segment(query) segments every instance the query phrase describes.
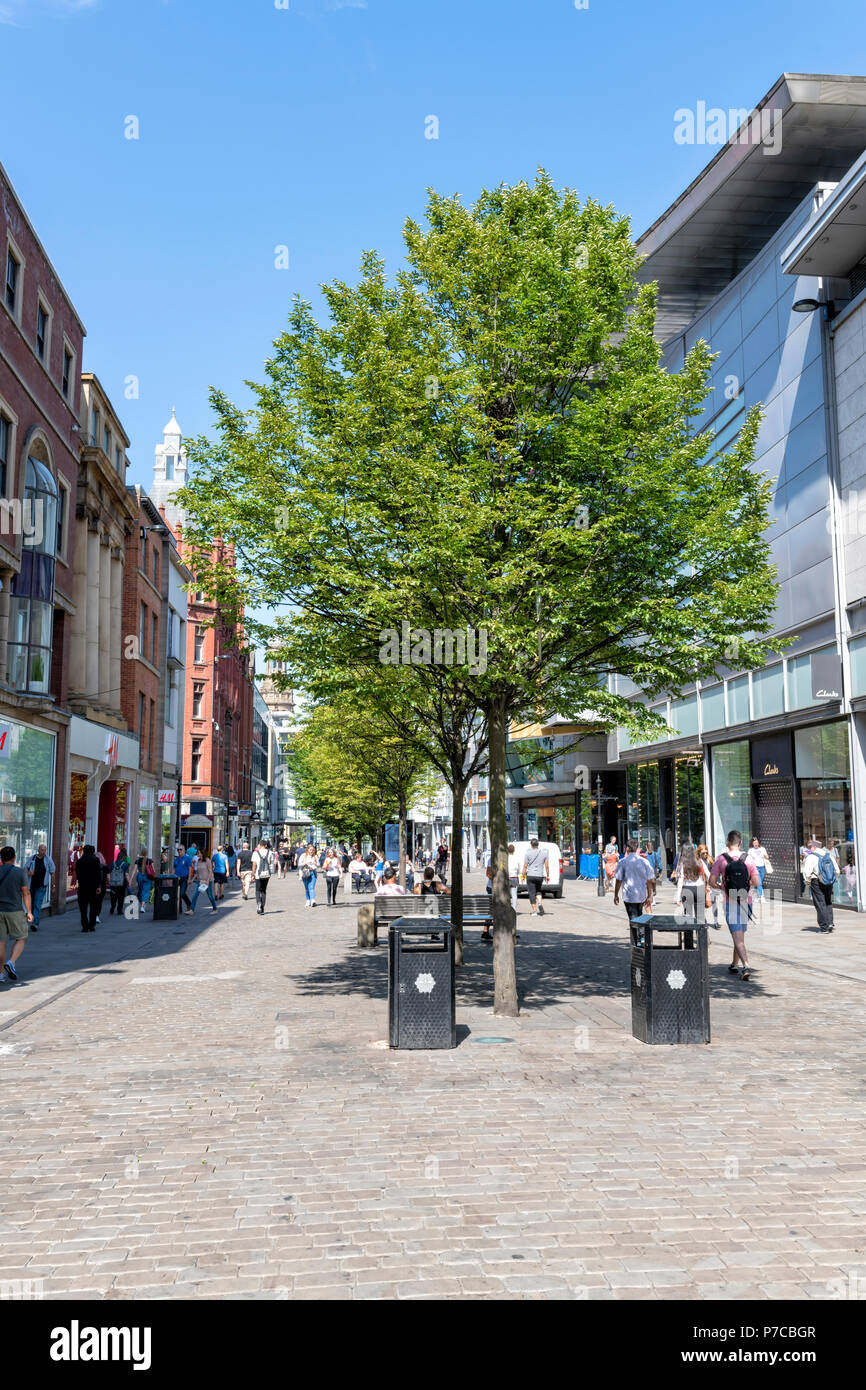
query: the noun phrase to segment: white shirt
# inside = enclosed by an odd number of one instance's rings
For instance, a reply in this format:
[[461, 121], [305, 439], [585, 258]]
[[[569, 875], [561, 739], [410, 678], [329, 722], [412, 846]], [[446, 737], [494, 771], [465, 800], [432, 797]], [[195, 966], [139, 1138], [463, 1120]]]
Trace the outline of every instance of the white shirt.
[[629, 853], [619, 861], [614, 876], [622, 885], [622, 897], [625, 902], [634, 903], [644, 903], [648, 895], [648, 883], [655, 879], [655, 871], [653, 866], [647, 859], [636, 853]]
[[378, 886], [376, 895], [388, 896], [407, 895], [407, 890], [397, 883], [392, 881]]

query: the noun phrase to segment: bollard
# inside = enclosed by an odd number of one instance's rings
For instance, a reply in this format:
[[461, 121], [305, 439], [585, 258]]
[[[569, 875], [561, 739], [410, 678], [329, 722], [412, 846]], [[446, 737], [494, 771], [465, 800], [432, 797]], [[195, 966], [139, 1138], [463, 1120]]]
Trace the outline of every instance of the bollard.
[[362, 948], [377, 946], [377, 929], [375, 921], [375, 907], [373, 903], [365, 903], [359, 907], [357, 920], [358, 940], [358, 946]]

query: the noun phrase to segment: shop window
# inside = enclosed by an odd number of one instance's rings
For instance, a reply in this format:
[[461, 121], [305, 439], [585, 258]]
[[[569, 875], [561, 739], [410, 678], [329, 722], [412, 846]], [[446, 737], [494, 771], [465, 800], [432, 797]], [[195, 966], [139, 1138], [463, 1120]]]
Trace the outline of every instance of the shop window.
[[676, 821], [678, 848], [686, 843], [701, 844], [705, 839], [705, 818], [703, 772], [703, 758], [676, 759], [675, 770]]
[[782, 663], [780, 662], [753, 673], [752, 680], [752, 691], [754, 718], [759, 719], [774, 716], [784, 712], [784, 676]]
[[796, 775], [800, 778], [846, 778], [850, 775], [848, 733], [846, 724], [840, 721], [825, 725], [820, 725], [795, 731], [794, 738]]
[[45, 450], [36, 442], [33, 456], [28, 456], [25, 479], [25, 502], [31, 522], [23, 537], [21, 568], [12, 581], [9, 612], [8, 679], [17, 691], [48, 695], [50, 680], [57, 521], [58, 492], [47, 459], [39, 456]]
[[727, 695], [728, 725], [735, 725], [750, 722], [749, 676], [743, 676], [727, 682]]
[[717, 854], [724, 848], [728, 832], [738, 830], [747, 844], [752, 834], [752, 809], [750, 755], [748, 740], [719, 745], [712, 750], [713, 817], [714, 849]]
[[820, 653], [811, 653], [804, 656], [789, 658], [787, 662], [788, 709], [797, 709], [815, 705], [823, 702], [812, 695], [812, 673], [811, 669], [812, 655], [824, 654], [835, 649], [831, 646], [820, 649]]
[[61, 860], [57, 848], [52, 848], [53, 776], [55, 756], [55, 741], [53, 735], [10, 720], [1, 720], [0, 725], [0, 841], [16, 848], [17, 862], [22, 863], [34, 852], [40, 843], [46, 843], [55, 860]]

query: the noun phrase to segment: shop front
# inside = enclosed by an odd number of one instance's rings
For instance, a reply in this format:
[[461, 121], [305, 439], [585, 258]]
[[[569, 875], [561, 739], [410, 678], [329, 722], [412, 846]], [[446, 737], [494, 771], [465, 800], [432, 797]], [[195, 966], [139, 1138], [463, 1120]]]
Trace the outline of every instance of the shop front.
[[196, 847], [208, 855], [212, 855], [214, 846], [218, 841], [214, 841], [214, 821], [211, 815], [199, 813], [191, 813], [181, 816], [180, 842], [186, 848]]
[[643, 846], [650, 844], [661, 851], [663, 858], [663, 872], [668, 873], [682, 845], [688, 843], [698, 845], [706, 841], [706, 827], [703, 776], [703, 754], [699, 751], [686, 750], [668, 758], [633, 764], [627, 768], [627, 834]]
[[859, 909], [848, 725], [843, 719], [713, 746], [711, 764], [714, 839], [716, 850], [723, 846], [730, 830], [739, 830], [746, 846], [754, 834], [759, 836], [773, 866], [771, 888], [786, 901], [811, 901], [801, 874], [801, 863], [813, 836], [834, 855], [838, 868], [833, 900], [837, 906]]
[[0, 843], [14, 846], [19, 864], [35, 852], [38, 844], [45, 843], [53, 855], [52, 840], [55, 752], [56, 738], [54, 734], [9, 718], [0, 719]]

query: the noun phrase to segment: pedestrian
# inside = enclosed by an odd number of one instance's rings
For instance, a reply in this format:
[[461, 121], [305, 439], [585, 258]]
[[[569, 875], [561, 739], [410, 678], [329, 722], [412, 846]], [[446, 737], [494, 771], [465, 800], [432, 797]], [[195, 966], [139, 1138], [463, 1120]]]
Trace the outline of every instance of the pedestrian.
[[605, 892], [611, 891], [614, 886], [615, 874], [620, 858], [616, 839], [612, 838], [605, 847], [603, 853], [603, 860], [605, 879]]
[[241, 883], [243, 900], [248, 900], [253, 871], [252, 858], [252, 853], [249, 842], [245, 840], [242, 844], [237, 856], [236, 867], [237, 876]]
[[213, 912], [217, 911], [217, 907], [214, 892], [214, 883], [215, 877], [212, 859], [208, 854], [206, 850], [202, 850], [194, 866], [193, 893], [191, 907], [194, 913], [200, 892], [204, 889], [209, 899]]
[[818, 927], [821, 934], [834, 932], [833, 893], [838, 874], [835, 860], [829, 850], [824, 849], [820, 840], [812, 838], [808, 847], [808, 853], [803, 865], [803, 876], [816, 910]]
[[51, 876], [57, 872], [53, 859], [47, 853], [47, 845], [41, 843], [37, 848], [36, 854], [31, 856], [25, 864], [32, 907], [32, 920], [31, 931], [38, 932], [41, 910], [44, 901], [50, 898]]
[[[26, 944], [29, 926], [33, 919], [31, 898], [26, 870], [15, 863], [16, 853], [14, 847], [7, 845], [0, 850], [0, 982], [14, 981], [18, 979], [16, 964]], [[7, 939], [12, 942], [8, 961], [6, 957]]]
[[268, 885], [274, 870], [274, 855], [267, 841], [261, 840], [252, 856], [252, 871], [255, 884], [255, 892], [258, 915], [264, 915]]
[[510, 887], [512, 907], [517, 914], [518, 890], [521, 867], [520, 857], [516, 854], [516, 849], [513, 843], [507, 845], [509, 889]]
[[332, 848], [327, 853], [324, 864], [327, 893], [327, 905], [337, 905], [337, 891], [340, 885], [342, 874], [341, 862], [336, 850]]
[[[108, 881], [109, 867], [101, 851], [96, 850], [96, 854], [102, 870], [102, 878], [100, 888], [97, 897], [97, 908], [96, 923], [101, 925], [101, 913], [108, 886]], [[115, 858], [117, 851], [117, 846], [115, 849]]]
[[713, 887], [710, 883], [713, 862], [714, 862], [707, 845], [702, 843], [697, 848], [696, 853], [705, 870], [708, 885], [710, 904], [710, 924], [715, 928], [720, 929], [724, 919], [724, 895], [723, 890]]
[[[678, 857], [675, 904], [682, 907], [686, 922], [705, 924], [707, 911], [711, 908], [712, 902], [709, 889], [709, 869], [699, 857], [693, 845], [687, 843], [681, 847]], [[715, 921], [710, 921], [712, 926], [719, 929]]]
[[129, 889], [129, 856], [122, 844], [116, 859], [108, 872], [108, 916], [112, 917], [116, 911], [119, 918], [124, 910], [124, 905]]
[[[418, 896], [438, 898], [439, 894], [447, 894], [447, 890], [436, 877], [433, 865], [424, 868], [422, 877], [414, 886], [413, 893]], [[440, 932], [431, 932], [431, 938], [435, 940], [441, 940]]]
[[751, 889], [757, 887], [758, 881], [757, 871], [748, 862], [741, 849], [742, 837], [738, 831], [731, 831], [727, 838], [727, 851], [718, 856], [712, 867], [710, 882], [711, 887], [721, 887], [724, 891], [725, 913], [733, 944], [733, 959], [727, 970], [733, 974], [739, 973], [743, 981], [750, 979], [752, 969], [749, 962], [745, 944], [745, 934], [751, 914]]
[[381, 883], [377, 890], [377, 896], [389, 896], [406, 895], [406, 889], [397, 882], [397, 875], [396, 870], [390, 866], [384, 870]]
[[213, 870], [214, 892], [217, 902], [223, 901], [229, 869], [229, 860], [224, 846], [219, 845], [211, 860]]
[[184, 905], [184, 909], [187, 915], [191, 915], [192, 907], [188, 892], [193, 870], [193, 859], [182, 844], [177, 844], [174, 865], [174, 873], [179, 880], [180, 898]]
[[[150, 890], [150, 883], [146, 871], [146, 858], [143, 854], [138, 857], [135, 866], [135, 892], [140, 908], [144, 907], [149, 896]], [[114, 871], [114, 864], [109, 874], [109, 891], [111, 887], [111, 875]]]
[[438, 847], [435, 864], [436, 871], [441, 881], [447, 885], [447, 872], [449, 860], [449, 848], [443, 840]]
[[545, 911], [543, 904], [543, 884], [549, 881], [549, 864], [546, 850], [540, 848], [538, 839], [533, 837], [523, 859], [523, 870], [526, 879], [531, 915], [544, 915]]
[[762, 845], [759, 836], [755, 835], [751, 837], [750, 846], [746, 856], [748, 863], [756, 869], [758, 877], [758, 883], [757, 894], [760, 899], [764, 897], [764, 883], [766, 874], [772, 874], [773, 870], [767, 851]]
[[103, 864], [92, 844], [85, 844], [82, 853], [75, 866], [76, 888], [82, 927], [82, 932], [94, 932], [98, 916], [98, 908], [101, 901], [103, 878]]
[[638, 853], [638, 841], [628, 840], [626, 844], [626, 852], [617, 865], [614, 878], [614, 906], [618, 905], [621, 890], [628, 919], [633, 919], [651, 911], [653, 893], [655, 889], [654, 869], [649, 859]]
[[316, 887], [318, 868], [318, 857], [311, 846], [306, 846], [302, 852], [299, 859], [298, 874], [305, 890], [305, 908], [316, 907]]

